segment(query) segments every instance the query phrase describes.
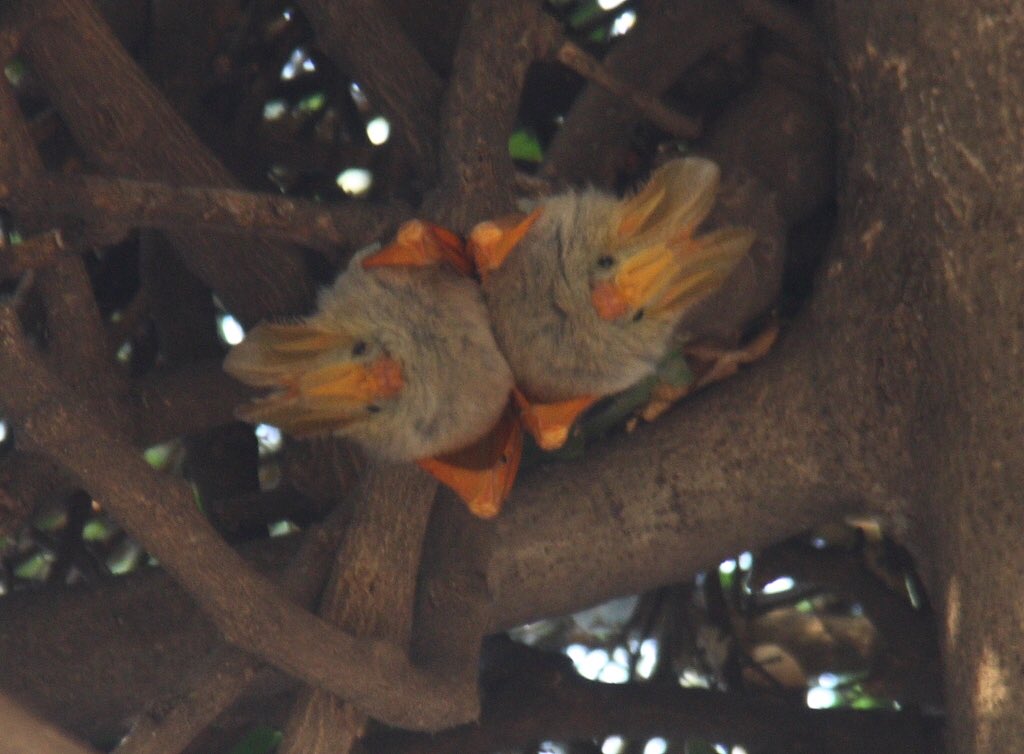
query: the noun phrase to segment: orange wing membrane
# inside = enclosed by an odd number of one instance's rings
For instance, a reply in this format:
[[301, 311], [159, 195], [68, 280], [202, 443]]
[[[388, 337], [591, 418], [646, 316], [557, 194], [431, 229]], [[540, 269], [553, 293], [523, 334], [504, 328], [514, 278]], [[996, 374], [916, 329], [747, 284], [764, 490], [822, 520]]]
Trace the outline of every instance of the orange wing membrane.
[[539, 207], [528, 215], [518, 214], [509, 215], [492, 221], [481, 222], [471, 230], [467, 247], [467, 255], [473, 259], [477, 271], [482, 278], [502, 265], [509, 254], [522, 239], [542, 214], [543, 208]]
[[556, 450], [565, 444], [572, 426], [579, 417], [599, 399], [594, 396], [584, 396], [560, 402], [543, 404], [533, 403], [518, 389], [513, 388], [513, 394], [520, 413], [522, 423], [534, 438], [540, 448], [547, 451]]
[[445, 228], [420, 220], [410, 220], [401, 226], [393, 242], [362, 260], [363, 269], [391, 266], [426, 266], [443, 263], [448, 263], [463, 275], [470, 276], [474, 273], [474, 263], [460, 237]]
[[511, 403], [495, 427], [484, 437], [464, 449], [445, 455], [418, 461], [419, 466], [455, 492], [467, 506], [472, 514], [480, 518], [489, 519], [498, 514], [511, 490], [517, 473], [522, 453], [522, 430]]

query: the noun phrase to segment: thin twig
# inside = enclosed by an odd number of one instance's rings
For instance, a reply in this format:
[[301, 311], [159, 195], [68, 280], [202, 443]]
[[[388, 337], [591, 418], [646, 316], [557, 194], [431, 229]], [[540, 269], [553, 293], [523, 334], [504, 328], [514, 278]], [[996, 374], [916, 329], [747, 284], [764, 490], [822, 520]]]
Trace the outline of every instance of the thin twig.
[[583, 77], [625, 100], [639, 111], [653, 124], [665, 132], [682, 139], [694, 139], [702, 134], [702, 126], [699, 120], [679, 113], [666, 106], [656, 97], [628, 84], [613, 73], [597, 59], [569, 40], [563, 39], [554, 54], [554, 58]]

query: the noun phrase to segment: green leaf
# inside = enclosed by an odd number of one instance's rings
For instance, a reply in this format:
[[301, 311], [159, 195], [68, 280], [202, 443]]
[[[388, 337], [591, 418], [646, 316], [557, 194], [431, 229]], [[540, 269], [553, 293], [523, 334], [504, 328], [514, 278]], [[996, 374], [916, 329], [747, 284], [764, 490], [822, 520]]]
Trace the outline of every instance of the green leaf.
[[268, 754], [275, 749], [283, 737], [280, 731], [267, 727], [262, 727], [254, 730], [232, 749], [229, 754]]
[[85, 524], [82, 531], [82, 537], [85, 541], [98, 542], [106, 541], [112, 534], [114, 530], [110, 523], [101, 519], [92, 519]]
[[56, 559], [51, 553], [43, 552], [39, 552], [29, 558], [17, 566], [14, 571], [15, 575], [19, 578], [29, 580], [44, 580], [49, 572], [51, 566]]
[[684, 750], [685, 754], [719, 754], [714, 745], [702, 739], [694, 739], [692, 738], [687, 740], [684, 746]]
[[647, 377], [626, 390], [596, 405], [586, 416], [582, 426], [585, 437], [590, 440], [602, 437], [626, 421], [636, 410], [649, 402], [656, 381], [654, 377]]
[[168, 464], [174, 447], [173, 443], [168, 442], [155, 445], [148, 448], [143, 452], [144, 458], [151, 467], [157, 470], [163, 470]]
[[4, 71], [5, 76], [12, 85], [17, 86], [21, 84], [27, 73], [27, 67], [23, 59], [15, 58], [5, 66]]
[[604, 10], [595, 2], [586, 2], [579, 6], [569, 17], [569, 25], [573, 28], [578, 28], [587, 24], [592, 20], [604, 14]]
[[693, 383], [695, 377], [689, 365], [680, 350], [669, 351], [657, 367], [657, 376], [661, 381], [674, 387], [685, 387]]
[[326, 95], [322, 92], [315, 92], [304, 97], [297, 103], [296, 107], [299, 112], [306, 114], [317, 112], [323, 109], [326, 103]]
[[538, 163], [543, 160], [543, 151], [536, 136], [524, 129], [520, 129], [511, 134], [508, 145], [510, 156], [515, 160]]

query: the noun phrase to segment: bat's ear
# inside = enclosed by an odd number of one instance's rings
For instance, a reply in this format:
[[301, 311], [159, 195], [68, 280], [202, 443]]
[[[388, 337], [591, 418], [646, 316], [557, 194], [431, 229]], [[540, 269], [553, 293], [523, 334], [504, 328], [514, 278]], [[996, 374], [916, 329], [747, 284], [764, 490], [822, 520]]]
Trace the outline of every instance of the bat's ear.
[[496, 220], [482, 222], [475, 226], [470, 233], [467, 247], [469, 255], [473, 258], [477, 270], [481, 277], [499, 268], [511, 252], [539, 218], [544, 210], [539, 207], [528, 215], [519, 213], [503, 217]]
[[255, 387], [279, 386], [292, 375], [305, 371], [322, 352], [340, 347], [348, 337], [340, 331], [323, 328], [305, 321], [290, 323], [261, 323], [247, 333], [244, 340], [232, 348], [225, 359], [223, 367], [226, 372], [242, 382]]
[[656, 171], [645, 186], [635, 195], [622, 201], [618, 207], [614, 224], [615, 239], [620, 244], [668, 242], [673, 239], [691, 236], [699, 224], [704, 220], [714, 204], [720, 179], [720, 170], [714, 162], [703, 158], [689, 157], [667, 163]]
[[473, 261], [466, 252], [463, 242], [457, 235], [442, 227], [420, 220], [410, 220], [400, 227], [393, 242], [362, 259], [362, 268], [367, 269], [394, 266], [426, 266], [444, 263], [448, 263], [462, 274], [468, 276], [473, 274]]
[[487, 435], [466, 448], [449, 454], [418, 461], [418, 465], [448, 487], [452, 489], [467, 506], [472, 514], [480, 518], [492, 518], [499, 513], [513, 486], [522, 454], [522, 430], [510, 402], [498, 423]]

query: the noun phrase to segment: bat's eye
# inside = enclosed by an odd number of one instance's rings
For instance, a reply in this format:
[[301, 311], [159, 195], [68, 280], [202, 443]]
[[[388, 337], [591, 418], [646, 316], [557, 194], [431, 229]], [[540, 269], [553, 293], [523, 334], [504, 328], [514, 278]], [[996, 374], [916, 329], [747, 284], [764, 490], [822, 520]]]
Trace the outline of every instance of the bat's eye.
[[637, 322], [643, 319], [645, 315], [645, 311], [643, 308], [639, 308], [632, 318], [632, 322]]
[[614, 265], [614, 261], [613, 257], [606, 255], [600, 257], [597, 261], [597, 266], [602, 269], [610, 269]]
[[366, 353], [367, 349], [367, 343], [362, 340], [358, 340], [354, 345], [352, 349], [352, 355], [356, 357], [362, 356]]
[[368, 404], [366, 408], [368, 412], [372, 414], [379, 413], [381, 410], [380, 406], [373, 404]]

